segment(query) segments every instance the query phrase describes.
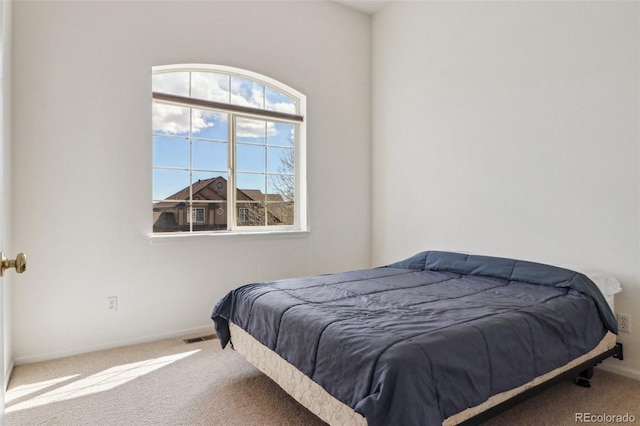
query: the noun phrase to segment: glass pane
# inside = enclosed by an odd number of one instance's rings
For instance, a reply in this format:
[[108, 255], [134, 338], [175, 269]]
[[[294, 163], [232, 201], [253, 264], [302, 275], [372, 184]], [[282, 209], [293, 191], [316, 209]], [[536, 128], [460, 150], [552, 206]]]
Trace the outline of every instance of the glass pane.
[[188, 136], [190, 128], [190, 108], [164, 104], [153, 102], [153, 134], [170, 135], [177, 135]]
[[265, 108], [266, 110], [282, 112], [293, 114], [297, 113], [296, 101], [283, 93], [269, 87], [265, 87]]
[[246, 200], [263, 201], [266, 188], [265, 176], [260, 174], [253, 174], [239, 173], [236, 175], [237, 189], [242, 192], [237, 195], [238, 200], [242, 199]]
[[170, 199], [185, 200], [189, 200], [189, 171], [184, 171], [153, 169], [153, 200], [159, 200]]
[[293, 149], [285, 148], [275, 148], [269, 147], [267, 150], [267, 172], [272, 173], [293, 174], [294, 172], [295, 158]]
[[224, 201], [216, 203], [194, 201], [191, 205], [191, 208], [193, 231], [218, 231], [227, 229], [227, 209], [226, 204]]
[[195, 201], [189, 205], [187, 205], [185, 217], [188, 223], [192, 225], [193, 231], [222, 231], [227, 229], [227, 205], [221, 202], [219, 203], [200, 203]]
[[169, 72], [167, 73], [160, 73], [152, 75], [152, 91], [157, 92], [178, 95], [185, 96], [189, 96], [189, 72]]
[[246, 145], [238, 144], [236, 147], [236, 167], [238, 171], [245, 172], [254, 172], [265, 173], [265, 146]]
[[230, 101], [230, 76], [226, 75], [207, 72], [192, 72], [191, 79], [191, 97], [218, 102], [229, 103]]
[[192, 137], [200, 139], [206, 139], [220, 141], [228, 141], [228, 114], [206, 110], [198, 109], [192, 109]]
[[[266, 143], [267, 127], [267, 122], [262, 120], [257, 120], [238, 118], [236, 121], [236, 140], [239, 142], [264, 145]], [[273, 126], [273, 123], [269, 123]]]
[[197, 172], [193, 172], [192, 181], [193, 201], [226, 201], [227, 197], [227, 175], [223, 173]]
[[264, 91], [265, 87], [264, 85], [251, 80], [233, 76], [231, 76], [231, 104], [257, 108], [264, 109]]
[[193, 155], [192, 166], [195, 169], [202, 169], [225, 172], [228, 169], [227, 164], [228, 156], [227, 143], [192, 141], [192, 157]]
[[220, 134], [222, 141], [226, 141], [228, 133], [226, 123], [226, 115], [211, 111], [193, 108], [191, 111], [191, 117], [190, 126], [192, 137], [197, 138], [206, 138], [213, 139], [215, 134]]
[[211, 225], [214, 229], [213, 230], [227, 230], [227, 204], [221, 204], [216, 204], [211, 207], [213, 212], [214, 218]]
[[153, 232], [181, 232], [188, 231], [190, 227], [184, 225], [180, 225], [179, 222], [183, 217], [181, 213], [184, 209], [185, 203], [171, 202], [153, 202]]
[[196, 171], [192, 171], [192, 178], [193, 182], [200, 180], [203, 180], [215, 178], [221, 178], [224, 186], [226, 187], [226, 182], [228, 181], [226, 173], [216, 172]]
[[268, 201], [293, 201], [295, 197], [295, 179], [294, 175], [268, 175], [267, 184]]
[[237, 207], [236, 224], [240, 226], [265, 226], [265, 203], [258, 203], [238, 202]]
[[295, 124], [273, 123], [271, 131], [268, 135], [268, 145], [273, 146], [294, 147], [295, 143]]
[[188, 222], [196, 224], [199, 223], [205, 223], [207, 220], [208, 214], [208, 206], [204, 205], [191, 204], [187, 209], [187, 213], [186, 217]]
[[172, 138], [155, 136], [153, 138], [153, 167], [164, 167], [189, 168], [189, 141], [185, 139]]
[[267, 219], [268, 225], [294, 225], [294, 203], [269, 203], [267, 206]]

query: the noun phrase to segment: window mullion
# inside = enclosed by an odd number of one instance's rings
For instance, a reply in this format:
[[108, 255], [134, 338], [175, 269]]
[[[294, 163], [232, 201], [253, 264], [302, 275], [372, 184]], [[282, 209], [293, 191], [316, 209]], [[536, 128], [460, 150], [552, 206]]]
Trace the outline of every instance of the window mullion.
[[268, 134], [267, 130], [268, 126], [268, 122], [265, 120], [264, 137], [265, 144], [264, 147], [264, 189], [265, 191], [263, 196], [264, 210], [264, 226], [268, 226], [268, 195], [269, 191], [268, 186]]
[[[192, 137], [193, 123], [193, 108], [189, 107], [189, 130], [188, 134], [189, 136], [189, 197], [188, 204], [189, 208], [187, 210], [188, 214], [189, 226], [189, 232], [193, 232], [193, 215], [194, 211], [193, 198], [193, 141]], [[188, 83], [189, 87], [188, 88], [189, 98], [191, 95], [191, 88], [192, 84], [191, 79], [191, 72], [189, 72]]]
[[236, 118], [235, 114], [229, 114], [228, 125], [228, 166], [227, 201], [227, 230], [235, 229], [236, 225], [236, 197], [237, 191], [235, 190], [236, 184], [235, 165], [236, 167]]
[[300, 138], [300, 126], [295, 126], [294, 131], [294, 208], [294, 225], [300, 229], [303, 221], [305, 227], [307, 226], [306, 219], [306, 207], [308, 206], [302, 204], [301, 190], [307, 184], [301, 180], [303, 175], [300, 170], [300, 168], [305, 160], [306, 153], [301, 149]]
[[[188, 201], [189, 209], [187, 209], [188, 215], [193, 215], [193, 150], [193, 142], [192, 138], [193, 120], [193, 108], [189, 108], [189, 199]], [[189, 219], [189, 232], [193, 232], [193, 217], [191, 216]]]

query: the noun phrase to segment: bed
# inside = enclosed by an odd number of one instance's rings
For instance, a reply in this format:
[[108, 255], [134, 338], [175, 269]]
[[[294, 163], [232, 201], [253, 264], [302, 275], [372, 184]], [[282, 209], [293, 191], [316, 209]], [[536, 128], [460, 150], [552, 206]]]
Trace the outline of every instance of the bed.
[[[342, 273], [250, 284], [231, 291], [215, 305], [212, 317], [223, 348], [229, 344], [312, 412], [331, 425], [424, 425], [473, 423], [562, 374], [584, 370], [605, 357], [613, 355], [621, 356], [620, 346], [616, 345], [617, 325], [612, 310], [612, 297], [617, 290], [610, 279], [600, 280], [600, 287], [584, 274], [568, 269], [520, 260], [438, 251], [427, 251], [384, 267]], [[603, 283], [610, 287], [603, 296]]]

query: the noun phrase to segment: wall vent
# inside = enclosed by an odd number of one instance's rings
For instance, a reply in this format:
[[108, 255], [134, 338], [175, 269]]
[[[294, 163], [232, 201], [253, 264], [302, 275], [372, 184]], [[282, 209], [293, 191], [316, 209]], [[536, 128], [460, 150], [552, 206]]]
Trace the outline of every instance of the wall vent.
[[198, 337], [183, 339], [183, 340], [186, 344], [190, 344], [194, 343], [199, 342], [216, 339], [218, 335], [214, 334], [203, 336]]

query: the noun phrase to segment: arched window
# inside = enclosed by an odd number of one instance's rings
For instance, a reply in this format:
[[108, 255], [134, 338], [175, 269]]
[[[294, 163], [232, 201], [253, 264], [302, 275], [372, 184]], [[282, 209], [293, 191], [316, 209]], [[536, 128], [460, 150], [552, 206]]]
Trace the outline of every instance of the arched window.
[[249, 71], [223, 66], [190, 64], [153, 67], [153, 232], [262, 232], [276, 230], [306, 230], [305, 115], [306, 97], [292, 88], [270, 78]]

